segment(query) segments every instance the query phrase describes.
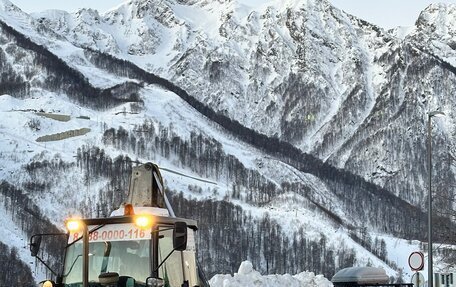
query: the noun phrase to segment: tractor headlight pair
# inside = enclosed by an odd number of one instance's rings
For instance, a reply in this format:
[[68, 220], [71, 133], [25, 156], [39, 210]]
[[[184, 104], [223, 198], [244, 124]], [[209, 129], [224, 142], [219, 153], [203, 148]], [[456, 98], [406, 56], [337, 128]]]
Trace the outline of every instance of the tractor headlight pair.
[[[153, 224], [153, 216], [146, 214], [137, 214], [139, 215], [134, 215], [134, 223], [137, 227], [141, 229], [146, 230], [151, 228]], [[84, 223], [79, 219], [70, 219], [66, 221], [66, 227], [69, 232], [74, 232], [82, 230]]]

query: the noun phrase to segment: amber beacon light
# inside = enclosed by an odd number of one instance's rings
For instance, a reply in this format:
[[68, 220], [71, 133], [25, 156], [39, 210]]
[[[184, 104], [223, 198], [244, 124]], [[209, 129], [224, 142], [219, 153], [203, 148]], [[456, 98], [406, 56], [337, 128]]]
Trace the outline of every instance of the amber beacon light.
[[78, 231], [82, 229], [83, 225], [82, 221], [78, 219], [70, 219], [66, 220], [66, 227], [69, 232], [73, 232]]

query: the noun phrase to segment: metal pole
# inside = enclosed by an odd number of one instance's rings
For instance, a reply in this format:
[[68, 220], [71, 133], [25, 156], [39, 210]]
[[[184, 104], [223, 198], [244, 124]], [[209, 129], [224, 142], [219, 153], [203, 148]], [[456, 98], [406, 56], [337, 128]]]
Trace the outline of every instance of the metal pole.
[[432, 128], [431, 123], [432, 117], [441, 115], [445, 117], [445, 113], [438, 111], [428, 112], [428, 164], [429, 176], [428, 181], [429, 179], [428, 186], [428, 287], [433, 287], [433, 264], [432, 233], [432, 142], [431, 135]]
[[432, 114], [428, 114], [428, 170], [429, 174], [428, 191], [428, 286], [433, 287], [433, 272], [432, 239], [432, 190], [431, 186], [432, 170], [432, 161], [431, 163], [432, 158], [431, 153], [432, 155], [431, 147], [432, 149], [431, 142], [431, 124]]
[[159, 242], [159, 228], [160, 227], [156, 226], [153, 228], [152, 235], [151, 245], [152, 244], [150, 251], [152, 260], [151, 261], [151, 268], [152, 272], [151, 277], [155, 278], [159, 278], [159, 270], [157, 269], [159, 264], [158, 260], [159, 256], [159, 250], [158, 246]]
[[88, 226], [84, 222], [83, 227], [83, 287], [87, 287], [89, 286], [88, 279], [88, 273], [89, 275], [88, 268], [88, 264], [89, 244], [89, 237]]
[[176, 217], [172, 207], [167, 197], [163, 187], [161, 184], [160, 180], [157, 175], [155, 171], [154, 170], [153, 175], [154, 179], [161, 194], [163, 195], [164, 199], [165, 205], [169, 212], [171, 217], [175, 218]]

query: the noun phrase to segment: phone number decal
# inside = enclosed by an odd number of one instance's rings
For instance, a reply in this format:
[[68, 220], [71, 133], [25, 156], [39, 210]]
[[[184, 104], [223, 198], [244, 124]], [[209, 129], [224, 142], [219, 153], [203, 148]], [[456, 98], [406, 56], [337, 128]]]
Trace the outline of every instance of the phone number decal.
[[[107, 225], [103, 227], [98, 229], [94, 226], [89, 226], [89, 230], [97, 229], [89, 233], [89, 242], [115, 241], [136, 240], [146, 240], [151, 238], [150, 230], [144, 230], [140, 229], [133, 225], [127, 224], [120, 224], [116, 225]], [[69, 243], [73, 242], [77, 240], [82, 236], [82, 232], [76, 232], [70, 234]]]

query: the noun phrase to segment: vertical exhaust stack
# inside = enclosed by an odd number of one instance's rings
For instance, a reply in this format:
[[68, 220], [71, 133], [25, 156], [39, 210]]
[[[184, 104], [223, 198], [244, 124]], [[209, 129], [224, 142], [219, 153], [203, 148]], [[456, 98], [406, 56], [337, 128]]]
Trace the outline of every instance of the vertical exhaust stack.
[[130, 180], [129, 191], [126, 204], [139, 207], [151, 207], [166, 208], [172, 218], [176, 216], [164, 192], [163, 181], [158, 165], [148, 162], [150, 163], [143, 164], [133, 168]]
[[143, 164], [133, 168], [130, 180], [129, 191], [127, 199], [127, 203], [132, 204], [133, 206], [165, 208], [163, 181], [161, 174], [157, 165], [150, 163]]

